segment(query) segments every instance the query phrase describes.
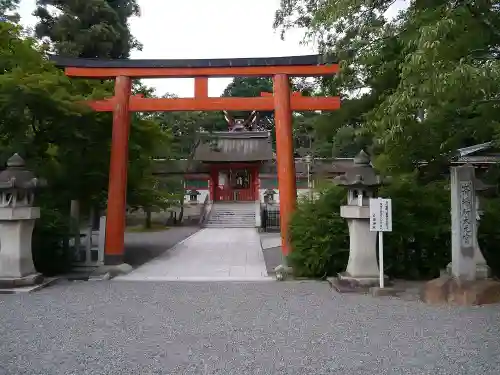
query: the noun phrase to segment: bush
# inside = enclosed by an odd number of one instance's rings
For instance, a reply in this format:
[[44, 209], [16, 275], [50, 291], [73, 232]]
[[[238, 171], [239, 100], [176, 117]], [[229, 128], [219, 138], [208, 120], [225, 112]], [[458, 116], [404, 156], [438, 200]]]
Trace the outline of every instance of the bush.
[[494, 199], [481, 199], [480, 204], [484, 211], [484, 215], [481, 219], [479, 227], [479, 243], [483, 254], [488, 264], [491, 268], [493, 275], [500, 278], [500, 250], [499, 246], [500, 242], [500, 227], [498, 223], [500, 220], [500, 198], [496, 198]]
[[340, 205], [346, 198], [346, 193], [344, 189], [337, 187], [331, 187], [319, 193], [318, 199], [314, 201], [304, 201], [300, 203], [290, 222], [290, 239], [293, 250], [288, 257], [288, 264], [293, 267], [294, 271], [298, 276], [309, 277], [323, 277], [327, 275], [331, 275], [344, 270], [347, 263], [349, 246], [347, 225], [344, 219], [340, 217]]
[[[438, 277], [441, 270], [445, 268], [451, 260], [451, 239], [450, 194], [448, 181], [439, 181], [421, 185], [412, 175], [400, 177], [389, 185], [380, 189], [379, 195], [393, 200], [393, 232], [384, 235], [384, 263], [385, 273], [392, 278], [417, 279], [428, 279]], [[332, 275], [345, 270], [348, 259], [348, 233], [346, 220], [340, 217], [340, 205], [345, 204], [346, 190], [335, 186], [330, 186], [321, 193], [318, 200], [311, 202], [304, 202], [300, 204], [290, 223], [291, 242], [293, 250], [288, 259], [298, 276], [317, 277]], [[483, 253], [495, 276], [500, 276], [500, 252], [498, 248], [500, 241], [500, 198], [490, 199], [481, 198], [481, 204], [485, 212], [479, 227], [479, 242]]]
[[393, 231], [384, 235], [384, 264], [385, 272], [389, 277], [409, 279], [426, 279], [438, 277], [441, 270], [445, 268], [451, 259], [451, 228], [449, 183], [445, 181], [438, 181], [423, 185], [418, 183], [412, 176], [402, 176], [389, 185], [380, 189], [380, 197], [392, 198], [393, 214]]
[[71, 261], [67, 241], [69, 230], [69, 226], [68, 219], [59, 211], [55, 209], [42, 208], [41, 213], [41, 218], [36, 221], [35, 228], [33, 233], [32, 250], [34, 264], [37, 271], [47, 276], [52, 276], [66, 272], [70, 269]]

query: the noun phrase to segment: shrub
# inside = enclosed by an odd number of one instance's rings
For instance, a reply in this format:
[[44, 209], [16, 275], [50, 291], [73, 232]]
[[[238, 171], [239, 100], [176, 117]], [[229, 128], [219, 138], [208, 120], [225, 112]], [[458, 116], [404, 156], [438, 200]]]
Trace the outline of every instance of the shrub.
[[288, 257], [288, 262], [298, 276], [311, 277], [323, 277], [327, 275], [331, 275], [344, 270], [347, 263], [349, 247], [347, 225], [344, 219], [340, 217], [340, 208], [341, 202], [345, 201], [346, 194], [344, 189], [337, 187], [331, 187], [319, 193], [318, 199], [313, 201], [301, 201], [290, 223], [290, 239], [293, 250]]
[[438, 181], [423, 185], [419, 183], [411, 176], [402, 176], [390, 184], [380, 189], [379, 196], [392, 199], [393, 219], [393, 231], [384, 235], [384, 264], [385, 272], [389, 277], [409, 279], [425, 279], [438, 277], [441, 270], [445, 268], [451, 259], [451, 237], [450, 198], [449, 183], [445, 181]]
[[479, 201], [484, 211], [484, 215], [481, 219], [479, 227], [479, 243], [483, 254], [488, 264], [491, 268], [493, 275], [500, 278], [500, 251], [499, 247], [500, 241], [500, 227], [498, 223], [500, 220], [500, 198], [490, 199], [482, 199]]
[[[384, 244], [384, 262], [386, 274], [392, 277], [410, 279], [435, 278], [451, 259], [450, 215], [449, 192], [446, 181], [435, 182], [425, 185], [419, 185], [412, 176], [403, 176], [390, 185], [381, 189], [380, 196], [393, 198], [393, 232], [386, 234]], [[346, 189], [339, 187], [331, 186], [321, 193], [318, 200], [301, 203], [292, 219], [290, 224], [291, 242], [293, 250], [289, 257], [289, 262], [299, 276], [320, 277], [326, 274], [332, 275], [345, 270], [348, 259], [348, 236], [347, 221], [340, 217], [340, 207], [346, 201]]]
[[36, 221], [35, 228], [33, 233], [32, 250], [34, 264], [37, 271], [47, 276], [52, 276], [66, 272], [70, 269], [71, 260], [67, 243], [66, 242], [69, 232], [69, 226], [68, 219], [59, 211], [55, 209], [42, 207], [41, 214], [41, 218]]

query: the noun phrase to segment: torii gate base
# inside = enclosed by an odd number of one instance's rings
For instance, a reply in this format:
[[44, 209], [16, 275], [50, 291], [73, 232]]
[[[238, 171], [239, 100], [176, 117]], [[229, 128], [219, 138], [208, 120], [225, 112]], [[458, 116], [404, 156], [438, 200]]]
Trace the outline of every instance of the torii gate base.
[[[292, 120], [292, 111], [337, 110], [340, 106], [339, 97], [303, 97], [290, 92], [289, 76], [319, 76], [335, 74], [338, 70], [338, 65], [323, 60], [320, 55], [294, 57], [245, 59], [179, 60], [108, 60], [76, 59], [57, 57], [52, 58], [57, 66], [65, 67], [66, 76], [102, 79], [115, 79], [115, 93], [113, 98], [87, 102], [96, 111], [113, 112], [113, 122], [106, 229], [105, 260], [106, 265], [115, 265], [123, 263], [128, 159], [128, 145], [130, 126], [130, 112], [167, 111], [220, 111], [224, 110], [247, 111], [275, 111], [275, 120], [277, 147], [278, 182], [280, 193], [280, 211], [282, 246], [284, 256], [290, 252], [290, 244], [288, 234], [288, 225], [290, 218], [296, 207], [296, 178], [293, 151]], [[274, 91], [273, 95], [267, 94], [253, 98], [212, 98], [208, 97], [208, 77], [236, 77], [238, 76], [273, 77]], [[150, 99], [139, 96], [131, 96], [131, 80], [142, 78], [195, 78], [195, 98], [176, 98]]]

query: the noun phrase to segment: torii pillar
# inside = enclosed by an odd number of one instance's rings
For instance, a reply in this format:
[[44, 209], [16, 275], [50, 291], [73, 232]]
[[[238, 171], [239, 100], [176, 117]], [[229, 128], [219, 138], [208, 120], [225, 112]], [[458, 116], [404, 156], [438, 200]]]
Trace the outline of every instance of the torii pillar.
[[290, 251], [290, 242], [288, 226], [292, 215], [296, 208], [297, 200], [296, 178], [295, 165], [293, 150], [293, 135], [291, 101], [291, 94], [289, 78], [286, 74], [278, 74], [273, 77], [274, 89], [275, 123], [276, 138], [278, 182], [280, 197], [280, 222], [282, 238], [282, 250], [284, 255], [288, 255]]
[[108, 200], [106, 224], [105, 259], [105, 265], [118, 265], [123, 263], [124, 253], [124, 235], [126, 223], [126, 204], [128, 161], [130, 122], [129, 101], [131, 93], [131, 78], [124, 76], [117, 76], [115, 82], [115, 93], [113, 105], [113, 116], [111, 150], [108, 196]]

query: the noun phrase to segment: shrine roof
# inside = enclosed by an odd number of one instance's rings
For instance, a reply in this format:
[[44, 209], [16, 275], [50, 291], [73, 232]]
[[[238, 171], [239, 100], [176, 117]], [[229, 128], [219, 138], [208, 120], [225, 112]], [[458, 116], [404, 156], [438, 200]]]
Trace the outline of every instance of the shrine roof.
[[455, 156], [452, 161], [452, 164], [458, 164], [468, 163], [479, 164], [489, 164], [496, 163], [500, 162], [500, 149], [492, 142], [487, 142], [479, 144], [470, 146], [458, 149]]
[[207, 162], [235, 162], [258, 161], [273, 160], [273, 153], [271, 140], [269, 132], [216, 132], [204, 135], [196, 148], [193, 160]]
[[337, 63], [337, 59], [320, 55], [289, 56], [285, 57], [238, 58], [200, 59], [103, 59], [81, 58], [66, 57], [55, 55], [48, 57], [56, 66], [63, 67], [88, 68], [218, 68], [241, 67], [288, 66], [302, 66], [323, 65]]
[[[159, 159], [155, 161], [154, 174], [183, 174], [204, 177], [208, 177], [210, 170], [209, 164], [198, 161], [178, 160], [171, 160]], [[310, 170], [313, 175], [327, 177], [333, 175], [337, 175], [345, 173], [353, 167], [354, 163], [353, 158], [328, 158], [326, 159], [318, 158], [314, 160]], [[277, 173], [277, 167], [274, 160], [263, 161], [260, 170], [261, 175], [275, 176]], [[307, 165], [303, 159], [296, 159], [295, 162], [296, 175], [299, 177], [307, 177]]]
[[461, 157], [467, 156], [472, 154], [476, 154], [491, 149], [493, 146], [493, 142], [489, 141], [491, 142], [486, 142], [481, 144], [473, 145], [471, 146], [458, 149], [457, 152], [458, 156]]

